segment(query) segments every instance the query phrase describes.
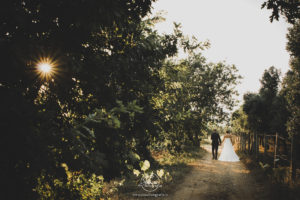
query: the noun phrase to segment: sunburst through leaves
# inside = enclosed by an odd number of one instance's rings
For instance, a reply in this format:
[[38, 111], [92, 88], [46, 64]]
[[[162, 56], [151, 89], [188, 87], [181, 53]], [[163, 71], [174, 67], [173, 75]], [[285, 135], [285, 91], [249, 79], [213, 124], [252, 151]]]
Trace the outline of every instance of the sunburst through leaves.
[[38, 75], [40, 79], [47, 80], [54, 77], [57, 73], [57, 61], [54, 60], [48, 57], [41, 57], [36, 63], [35, 70]]

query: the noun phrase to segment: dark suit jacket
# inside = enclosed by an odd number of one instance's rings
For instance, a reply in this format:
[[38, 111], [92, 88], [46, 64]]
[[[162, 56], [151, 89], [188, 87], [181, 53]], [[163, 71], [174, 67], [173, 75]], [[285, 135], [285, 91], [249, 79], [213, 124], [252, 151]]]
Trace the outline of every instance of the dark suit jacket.
[[213, 132], [215, 133], [212, 133], [211, 138], [213, 147], [214, 146], [216, 146], [220, 144], [221, 142], [220, 136], [217, 132]]

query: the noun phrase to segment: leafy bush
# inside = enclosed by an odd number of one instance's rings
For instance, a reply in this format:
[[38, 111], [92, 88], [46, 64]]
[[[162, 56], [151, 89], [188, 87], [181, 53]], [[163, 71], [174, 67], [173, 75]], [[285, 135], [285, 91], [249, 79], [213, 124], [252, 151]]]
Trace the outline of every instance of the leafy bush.
[[76, 199], [89, 200], [98, 199], [105, 196], [103, 192], [104, 180], [103, 176], [98, 176], [94, 174], [89, 175], [81, 172], [75, 172], [69, 171], [68, 167], [65, 163], [61, 165], [65, 170], [66, 176], [66, 180], [50, 177], [44, 171], [37, 180], [38, 185], [33, 190], [39, 194], [40, 199]]

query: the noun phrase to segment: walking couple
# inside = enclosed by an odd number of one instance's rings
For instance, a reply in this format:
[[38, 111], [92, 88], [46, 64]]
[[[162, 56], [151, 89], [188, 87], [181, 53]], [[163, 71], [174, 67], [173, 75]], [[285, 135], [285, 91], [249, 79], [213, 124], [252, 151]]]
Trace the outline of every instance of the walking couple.
[[[233, 148], [232, 142], [231, 141], [232, 137], [229, 131], [228, 130], [222, 142], [220, 136], [217, 132], [215, 128], [214, 131], [211, 136], [212, 144], [212, 153], [213, 159], [222, 161], [235, 162], [239, 161], [239, 157], [236, 154]], [[218, 147], [224, 142], [222, 151], [220, 155], [219, 159], [217, 158], [218, 154]]]

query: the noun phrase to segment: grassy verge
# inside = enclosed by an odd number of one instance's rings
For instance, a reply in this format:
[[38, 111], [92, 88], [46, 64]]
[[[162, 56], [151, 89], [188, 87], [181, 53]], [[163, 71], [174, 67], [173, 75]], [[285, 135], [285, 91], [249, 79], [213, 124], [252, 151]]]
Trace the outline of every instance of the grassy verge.
[[[157, 170], [163, 170], [165, 174], [169, 174], [168, 179], [162, 178], [161, 185], [158, 189], [152, 192], [147, 192], [141, 187], [139, 187], [140, 177], [139, 178], [133, 175], [132, 175], [125, 181], [123, 186], [120, 188], [118, 196], [111, 199], [151, 199], [156, 198], [152, 196], [148, 197], [144, 196], [135, 197], [136, 194], [149, 195], [155, 194], [162, 195], [166, 196], [171, 194], [174, 190], [177, 185], [181, 183], [186, 174], [190, 172], [192, 168], [189, 164], [194, 162], [198, 159], [202, 158], [206, 152], [201, 148], [192, 147], [194, 148], [188, 148], [185, 152], [177, 154], [178, 155], [173, 155], [165, 151], [157, 152], [152, 152], [152, 155], [155, 161], [150, 167], [153, 172], [157, 172]], [[166, 197], [161, 197], [159, 198], [163, 199]]]
[[259, 164], [260, 163], [256, 160], [255, 156], [250, 155], [240, 152], [238, 152], [240, 159], [250, 171], [252, 177], [254, 177], [257, 184], [262, 188], [264, 195], [264, 199], [267, 200], [298, 200], [300, 196], [300, 189], [299, 185], [294, 185], [292, 186], [288, 184], [284, 181], [277, 181], [279, 180], [276, 173], [272, 168], [273, 167], [267, 168], [265, 168]]
[[180, 184], [185, 175], [190, 172], [192, 167], [188, 164], [194, 162], [198, 159], [202, 158], [204, 156], [205, 152], [206, 151], [201, 148], [194, 148], [196, 147], [192, 148], [186, 149], [186, 152], [176, 155], [171, 155], [167, 153], [163, 154], [162, 155], [158, 157], [154, 156], [155, 158], [163, 168], [171, 174], [172, 180], [171, 182], [166, 183], [164, 187], [166, 192], [172, 192], [172, 191], [176, 185]]

